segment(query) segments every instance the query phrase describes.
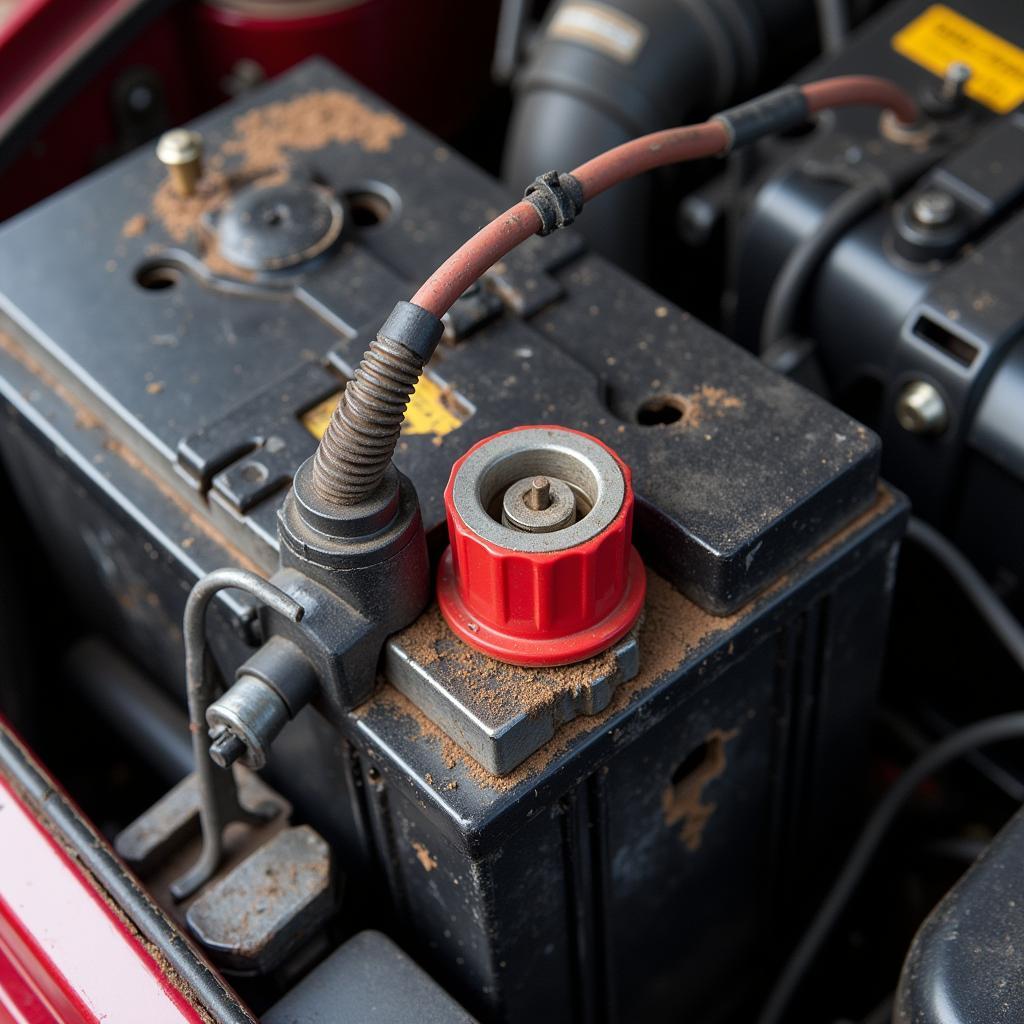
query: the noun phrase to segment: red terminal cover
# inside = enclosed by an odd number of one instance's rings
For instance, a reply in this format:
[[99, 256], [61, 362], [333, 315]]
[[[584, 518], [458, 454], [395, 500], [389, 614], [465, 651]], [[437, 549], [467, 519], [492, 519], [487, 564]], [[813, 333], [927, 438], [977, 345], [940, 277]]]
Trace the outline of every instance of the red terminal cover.
[[[440, 608], [451, 629], [466, 643], [499, 660], [527, 666], [554, 666], [582, 661], [607, 649], [631, 629], [642, 611], [646, 588], [645, 568], [631, 541], [634, 503], [630, 469], [611, 448], [589, 435], [560, 427], [523, 426], [479, 441], [455, 463], [444, 495], [451, 543], [439, 566], [437, 591]], [[528, 552], [511, 550], [481, 536], [468, 525], [456, 509], [452, 491], [461, 468], [473, 454], [496, 439], [522, 430], [559, 431], [591, 440], [611, 455], [624, 477], [624, 498], [616, 515], [600, 533], [581, 544], [558, 551]]]

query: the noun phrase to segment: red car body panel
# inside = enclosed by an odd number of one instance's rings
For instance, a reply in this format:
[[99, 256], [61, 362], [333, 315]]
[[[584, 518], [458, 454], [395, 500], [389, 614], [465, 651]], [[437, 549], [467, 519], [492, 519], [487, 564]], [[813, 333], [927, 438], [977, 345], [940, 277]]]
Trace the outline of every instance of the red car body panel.
[[186, 1024], [199, 1024], [202, 1018], [165, 974], [164, 968], [38, 820], [5, 779], [0, 776], [0, 1024]]

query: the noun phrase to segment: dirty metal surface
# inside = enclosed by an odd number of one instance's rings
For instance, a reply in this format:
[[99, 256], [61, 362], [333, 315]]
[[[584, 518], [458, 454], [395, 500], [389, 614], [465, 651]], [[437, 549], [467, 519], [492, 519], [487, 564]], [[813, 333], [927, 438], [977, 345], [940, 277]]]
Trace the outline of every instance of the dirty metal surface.
[[[197, 122], [206, 139], [209, 173], [193, 201], [175, 200], [151, 151], [131, 155], [0, 228], [0, 320], [76, 392], [108, 431], [255, 561], [271, 563], [275, 554], [275, 516], [291, 474], [317, 442], [298, 420], [350, 372], [396, 300], [407, 296], [462, 241], [510, 202], [499, 185], [322, 62], [312, 62]], [[871, 502], [879, 455], [875, 436], [595, 256], [569, 230], [529, 241], [492, 270], [480, 295], [461, 300], [451, 319], [454, 342], [441, 347], [430, 368], [441, 395], [470, 411], [453, 430], [405, 435], [395, 460], [417, 487], [428, 532], [443, 524], [442, 490], [452, 462], [481, 437], [524, 423], [558, 423], [593, 433], [613, 447], [633, 469], [642, 553], [691, 598], [721, 615], [734, 611]], [[335, 246], [309, 261], [278, 271], [242, 272], [225, 261], [204, 225], [241, 190], [313, 178], [340, 198], [346, 220]]]
[[276, 968], [295, 947], [322, 925], [333, 908], [331, 848], [309, 825], [284, 829], [206, 889], [191, 904], [187, 913], [188, 926], [206, 951], [220, 966], [238, 973], [264, 974]]
[[[114, 842], [115, 851], [132, 869], [145, 878], [199, 835], [199, 793], [196, 775], [190, 773], [117, 835]], [[242, 766], [235, 767], [241, 802], [245, 808], [272, 807], [278, 819], [286, 818], [289, 810], [288, 804], [256, 775]]]
[[636, 677], [640, 659], [636, 631], [631, 632], [609, 651], [579, 664], [549, 669], [530, 669], [499, 662], [469, 647], [451, 632], [434, 606], [416, 623], [390, 640], [385, 648], [384, 673], [388, 681], [483, 767], [495, 775], [506, 775], [549, 741], [560, 727], [581, 715], [595, 715], [607, 707], [617, 686]]

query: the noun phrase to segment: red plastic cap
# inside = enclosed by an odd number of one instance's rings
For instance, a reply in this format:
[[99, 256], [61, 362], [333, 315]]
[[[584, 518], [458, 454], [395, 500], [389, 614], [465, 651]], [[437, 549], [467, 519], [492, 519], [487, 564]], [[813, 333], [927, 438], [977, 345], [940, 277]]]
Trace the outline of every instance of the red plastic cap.
[[[438, 602], [451, 629], [468, 644], [499, 660], [529, 666], [550, 666], [578, 662], [606, 650], [634, 626], [642, 609], [647, 585], [643, 563], [632, 545], [633, 499], [630, 470], [612, 450], [592, 436], [560, 427], [534, 426], [505, 431], [479, 442], [455, 463], [445, 494], [450, 542], [439, 567]], [[499, 521], [502, 497], [519, 479], [540, 474], [560, 484], [563, 476], [591, 507], [571, 526], [542, 533], [521, 532]]]

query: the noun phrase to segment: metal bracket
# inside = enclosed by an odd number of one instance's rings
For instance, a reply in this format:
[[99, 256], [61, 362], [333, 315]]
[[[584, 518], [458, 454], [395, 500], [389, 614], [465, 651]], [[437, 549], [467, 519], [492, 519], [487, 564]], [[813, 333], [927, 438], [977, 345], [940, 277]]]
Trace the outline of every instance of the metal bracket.
[[200, 820], [202, 835], [202, 850], [196, 863], [170, 886], [173, 897], [180, 902], [192, 895], [213, 877], [221, 862], [223, 853], [223, 833], [226, 826], [235, 821], [250, 822], [264, 820], [277, 809], [264, 805], [251, 810], [241, 805], [232, 770], [218, 768], [209, 757], [211, 742], [206, 723], [206, 711], [218, 694], [217, 670], [206, 644], [206, 612], [213, 598], [224, 589], [236, 589], [244, 591], [289, 621], [298, 622], [303, 616], [303, 607], [279, 589], [254, 573], [237, 569], [223, 569], [212, 572], [195, 584], [186, 603], [183, 621], [188, 705], [193, 752], [200, 796]]

